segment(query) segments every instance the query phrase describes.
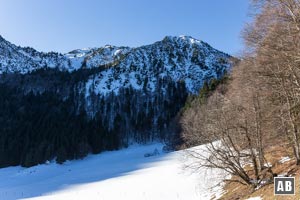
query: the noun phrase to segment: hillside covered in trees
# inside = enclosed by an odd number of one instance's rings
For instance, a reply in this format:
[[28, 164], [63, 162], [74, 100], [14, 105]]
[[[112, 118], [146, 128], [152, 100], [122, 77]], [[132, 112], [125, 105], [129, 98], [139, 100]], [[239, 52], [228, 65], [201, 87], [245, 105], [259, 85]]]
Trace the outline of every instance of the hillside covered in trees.
[[[252, 0], [254, 21], [247, 24], [243, 32], [243, 36], [245, 44], [245, 49], [239, 61], [235, 63], [226, 82], [219, 85], [208, 93], [204, 98], [200, 96], [191, 101], [189, 108], [184, 111], [180, 120], [183, 128], [183, 138], [188, 146], [206, 142], [208, 155], [200, 155], [195, 152], [187, 152], [190, 156], [197, 157], [199, 162], [192, 164], [191, 167], [196, 168], [206, 167], [222, 169], [232, 177], [227, 182], [249, 186], [252, 192], [272, 182], [274, 177], [281, 173], [285, 176], [294, 176], [299, 173], [300, 157], [299, 151], [300, 139], [300, 114], [299, 110], [300, 84], [300, 62], [300, 2], [296, 0]], [[279, 171], [280, 157], [276, 157], [279, 148], [293, 158], [290, 167]], [[247, 193], [241, 194], [232, 198], [244, 198]]]

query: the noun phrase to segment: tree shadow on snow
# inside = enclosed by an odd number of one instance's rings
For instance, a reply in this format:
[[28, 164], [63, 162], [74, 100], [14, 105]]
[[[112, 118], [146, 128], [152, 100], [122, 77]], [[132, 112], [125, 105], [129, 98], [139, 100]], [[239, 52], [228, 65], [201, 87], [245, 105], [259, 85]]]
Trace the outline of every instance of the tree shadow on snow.
[[[12, 167], [0, 169], [0, 177], [2, 180], [0, 183], [0, 199], [12, 200], [13, 199], [32, 198], [46, 195], [50, 195], [61, 190], [77, 185], [98, 182], [126, 175], [138, 170], [151, 167], [151, 164], [163, 160], [167, 154], [162, 152], [162, 144], [156, 144], [154, 145], [150, 145], [131, 147], [118, 151], [107, 152], [97, 155], [90, 155], [82, 160], [68, 161], [61, 165], [53, 163], [35, 166], [30, 168]], [[154, 155], [158, 153], [159, 152], [159, 155]], [[156, 148], [159, 151], [155, 151]]]

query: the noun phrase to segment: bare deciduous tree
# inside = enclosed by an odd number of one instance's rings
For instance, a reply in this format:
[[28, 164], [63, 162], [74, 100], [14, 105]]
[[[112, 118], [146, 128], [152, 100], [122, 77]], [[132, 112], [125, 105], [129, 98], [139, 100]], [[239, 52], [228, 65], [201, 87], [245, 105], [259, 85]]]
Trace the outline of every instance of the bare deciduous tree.
[[276, 113], [275, 115], [281, 122], [281, 126], [277, 129], [284, 132], [294, 150], [294, 154], [298, 165], [300, 164], [300, 142], [299, 119], [300, 97], [300, 38], [300, 4], [299, 0], [265, 0], [260, 13], [253, 24], [246, 29], [244, 36], [246, 43], [252, 50], [252, 54], [257, 64], [252, 67], [256, 67], [259, 70], [261, 75], [263, 75], [262, 84], [271, 86], [272, 92], [270, 96], [276, 109]]
[[192, 167], [205, 167], [222, 169], [237, 178], [231, 180], [256, 187], [269, 173], [269, 179], [274, 175], [265, 157], [265, 150], [276, 137], [286, 138], [289, 143], [289, 147], [293, 148], [297, 165], [300, 165], [300, 0], [253, 0], [253, 4], [259, 8], [258, 12], [255, 12], [254, 21], [246, 26], [243, 35], [246, 47], [240, 62], [232, 68], [231, 77], [226, 94], [216, 91], [205, 101], [201, 103], [194, 101], [191, 109], [185, 112], [181, 121], [183, 128], [184, 139], [191, 145], [202, 143], [206, 143], [206, 150], [201, 152], [192, 150], [186, 152], [197, 161]]
[[[229, 86], [228, 92], [224, 95], [217, 90], [209, 97], [205, 103], [199, 104], [196, 100], [192, 109], [184, 114], [182, 119], [182, 123], [184, 130], [184, 138], [192, 144], [206, 143], [206, 147], [205, 152], [191, 150], [187, 150], [187, 154], [197, 160], [196, 165], [192, 164], [191, 167], [200, 167], [217, 168], [222, 169], [237, 178], [229, 180], [253, 186], [255, 188], [265, 178], [268, 173], [272, 175], [270, 167], [266, 165], [267, 162], [264, 156], [264, 141], [265, 137], [261, 129], [262, 111], [258, 96], [252, 95], [251, 88], [247, 86], [247, 79], [243, 73], [242, 69], [232, 71], [233, 79]], [[248, 168], [244, 168], [248, 164]], [[237, 88], [239, 85], [240, 89]]]

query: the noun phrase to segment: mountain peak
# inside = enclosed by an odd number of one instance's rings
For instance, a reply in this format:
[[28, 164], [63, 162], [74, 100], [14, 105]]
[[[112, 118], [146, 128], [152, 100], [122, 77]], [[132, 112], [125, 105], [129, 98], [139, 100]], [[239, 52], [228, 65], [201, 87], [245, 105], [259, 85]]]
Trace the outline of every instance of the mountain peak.
[[179, 37], [180, 39], [188, 41], [192, 43], [201, 43], [201, 40], [197, 40], [199, 39], [194, 38], [191, 36], [184, 35], [180, 35]]
[[181, 42], [193, 44], [195, 43], [199, 44], [203, 43], [202, 41], [192, 37], [193, 36], [181, 35], [179, 36], [169, 36], [163, 37], [165, 38], [161, 41], [166, 42], [178, 42], [183, 43]]

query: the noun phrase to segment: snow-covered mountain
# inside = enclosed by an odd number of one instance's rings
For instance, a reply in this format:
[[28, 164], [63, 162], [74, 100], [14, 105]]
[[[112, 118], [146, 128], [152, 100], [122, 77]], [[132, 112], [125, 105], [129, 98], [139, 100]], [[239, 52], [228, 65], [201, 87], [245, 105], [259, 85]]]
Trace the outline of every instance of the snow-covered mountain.
[[[157, 84], [158, 78], [170, 78], [175, 81], [184, 81], [188, 90], [193, 93], [197, 92], [205, 80], [209, 80], [212, 78], [219, 78], [230, 67], [229, 60], [230, 56], [215, 49], [206, 43], [188, 36], [183, 36], [175, 37], [167, 36], [163, 40], [150, 45], [142, 46], [137, 48], [119, 47], [109, 45], [99, 48], [91, 48], [75, 50], [63, 55], [63, 54], [53, 52], [47, 53], [39, 52], [30, 47], [23, 48], [10, 43], [0, 36], [0, 74], [5, 73], [17, 73], [26, 74], [42, 68], [57, 68], [62, 71], [67, 71], [71, 72], [80, 69], [85, 69], [98, 68], [102, 66], [106, 66], [104, 70], [86, 82], [87, 89], [91, 88], [98, 93], [106, 94], [112, 91], [117, 92], [120, 88], [132, 86], [135, 89], [141, 89], [146, 86], [150, 91], [154, 91]], [[147, 79], [147, 85], [143, 84]]]
[[39, 52], [31, 48], [19, 47], [0, 37], [0, 94], [0, 147], [0, 167], [15, 165], [32, 166], [56, 158], [57, 162], [61, 163], [68, 159], [82, 158], [90, 152], [97, 153], [107, 150], [113, 150], [128, 146], [133, 143], [144, 143], [156, 141], [171, 141], [177, 144], [181, 142], [179, 134], [181, 128], [176, 125], [176, 118], [180, 110], [185, 106], [188, 95], [197, 94], [202, 87], [204, 83], [215, 85], [230, 68], [231, 56], [215, 49], [206, 43], [188, 36], [171, 37], [167, 36], [162, 40], [152, 44], [134, 48], [113, 46], [109, 45], [99, 48], [78, 49], [65, 54]]
[[[105, 93], [113, 91], [117, 92], [122, 87], [127, 87], [131, 86], [135, 89], [141, 89], [145, 87], [150, 91], [155, 91], [157, 84], [159, 78], [169, 78], [176, 82], [180, 81], [184, 81], [189, 92], [196, 93], [202, 85], [203, 81], [221, 77], [228, 68], [230, 56], [214, 49], [206, 43], [187, 36], [174, 37], [166, 36], [163, 40], [150, 45], [132, 49], [121, 50], [121, 55], [117, 58], [114, 57], [114, 52], [119, 52], [121, 49], [109, 51], [115, 66], [102, 72], [93, 79], [88, 82], [88, 86], [93, 83], [93, 86], [98, 93]], [[95, 63], [90, 63], [96, 59], [93, 57], [87, 60], [87, 66], [96, 67]], [[148, 83], [144, 83], [146, 79]]]

